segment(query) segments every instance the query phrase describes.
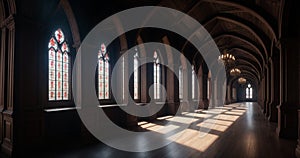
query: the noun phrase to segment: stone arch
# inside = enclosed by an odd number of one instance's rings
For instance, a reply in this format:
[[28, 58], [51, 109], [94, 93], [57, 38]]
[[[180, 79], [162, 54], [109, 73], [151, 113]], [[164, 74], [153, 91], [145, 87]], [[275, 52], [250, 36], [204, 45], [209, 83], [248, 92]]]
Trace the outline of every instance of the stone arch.
[[271, 33], [273, 40], [274, 38], [276, 42], [277, 41], [277, 37], [275, 32], [274, 30], [274, 26], [271, 26], [270, 22], [264, 17], [259, 14], [253, 10], [245, 6], [238, 4], [234, 2], [224, 1], [218, 1], [206, 0], [204, 1], [217, 4], [221, 4], [223, 5], [235, 7], [247, 12], [260, 20], [268, 29]]
[[232, 23], [241, 27], [245, 29], [251, 33], [258, 41], [259, 43], [263, 48], [265, 55], [266, 58], [268, 55], [266, 46], [261, 37], [250, 27], [243, 23], [227, 17], [221, 16], [217, 15], [219, 16], [216, 16], [204, 23], [203, 26], [205, 26], [212, 22], [216, 20], [221, 20], [227, 22]]
[[77, 51], [81, 43], [81, 42], [78, 26], [77, 22], [72, 9], [70, 4], [68, 0], [61, 0], [60, 3], [60, 4], [62, 7], [65, 13], [68, 20], [69, 25], [71, 30], [73, 41], [74, 45], [73, 43], [73, 48], [77, 49], [75, 50]]

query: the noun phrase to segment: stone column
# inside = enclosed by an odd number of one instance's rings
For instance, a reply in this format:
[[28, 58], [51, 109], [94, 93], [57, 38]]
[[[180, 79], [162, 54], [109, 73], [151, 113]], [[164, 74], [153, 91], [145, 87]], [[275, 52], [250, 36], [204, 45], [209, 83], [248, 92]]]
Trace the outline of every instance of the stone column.
[[183, 92], [182, 107], [181, 111], [184, 112], [189, 111], [189, 91], [188, 70], [184, 67], [182, 68], [183, 84]]
[[277, 122], [278, 120], [278, 112], [276, 107], [279, 103], [279, 97], [280, 95], [279, 90], [280, 81], [279, 83], [280, 75], [280, 69], [279, 56], [279, 52], [273, 49], [274, 53], [273, 51], [271, 70], [271, 87], [270, 85], [271, 91], [271, 97], [270, 101], [269, 106], [270, 115], [268, 119], [272, 122]]
[[203, 77], [202, 73], [198, 73], [197, 75], [198, 87], [198, 99], [199, 97], [198, 107], [199, 109], [203, 109]]
[[[297, 158], [300, 158], [300, 143], [299, 145], [300, 141], [300, 121], [298, 121], [298, 137], [297, 142], [298, 140], [297, 146], [295, 150], [295, 154]], [[300, 110], [298, 110], [298, 120], [300, 120]]]
[[218, 95], [218, 90], [217, 83], [217, 79], [212, 77], [211, 80], [211, 96], [210, 100], [211, 104], [211, 108], [212, 108], [216, 107], [218, 103], [217, 101], [218, 97], [217, 99]]
[[[297, 147], [295, 151], [295, 153], [297, 157], [298, 158], [300, 158], [300, 120], [299, 122], [300, 118], [300, 109], [298, 109], [298, 142]], [[298, 63], [298, 76], [300, 76], [300, 63]], [[298, 80], [298, 88], [300, 91], [300, 84]], [[298, 61], [300, 61], [300, 55], [298, 55]], [[300, 93], [298, 94], [299, 96], [298, 98], [300, 98]], [[300, 100], [298, 101], [299, 103], [300, 106]]]
[[207, 92], [208, 88], [207, 82], [208, 80], [208, 76], [207, 74], [203, 74], [200, 78], [199, 76], [199, 91], [201, 91], [200, 94], [202, 94], [198, 97], [200, 97], [199, 103], [199, 107], [202, 109], [208, 109], [209, 102], [208, 99], [208, 90]]
[[5, 61], [6, 56], [5, 52], [6, 46], [6, 27], [2, 27], [1, 30], [1, 38], [0, 61], [0, 144], [2, 144], [3, 140], [3, 114], [5, 103], [5, 94], [4, 96], [5, 90], [5, 78], [6, 60]]
[[[148, 94], [149, 96], [148, 85], [148, 80], [150, 80], [150, 76], [147, 75], [147, 70], [148, 64], [145, 64], [140, 67], [141, 69], [140, 74], [141, 72], [141, 93], [140, 98], [141, 96], [141, 102], [143, 103], [147, 103], [149, 101]], [[153, 79], [153, 76], [152, 77]]]
[[268, 65], [265, 65], [266, 69], [265, 67], [265, 86], [264, 84], [265, 88], [265, 100], [264, 104], [265, 108], [265, 116], [268, 117], [269, 115], [269, 103], [268, 105], [269, 101], [269, 96], [270, 90], [269, 92], [270, 83], [269, 85], [270, 79], [269, 70]]
[[[167, 102], [168, 106], [169, 114], [174, 115], [176, 114], [178, 107], [179, 106], [175, 104], [175, 82], [174, 84], [175, 78], [177, 76], [175, 76], [173, 71], [170, 69], [171, 68], [175, 69], [174, 68], [174, 65], [169, 65], [169, 66], [170, 68], [169, 68], [167, 68], [166, 76], [168, 80], [168, 82], [166, 82], [167, 92]], [[174, 70], [175, 71], [179, 72], [178, 71], [178, 70]]]
[[267, 79], [268, 81], [267, 77], [267, 73], [265, 68], [264, 72], [263, 81], [263, 99], [264, 97], [263, 105], [264, 109], [263, 107], [263, 112], [266, 116], [267, 112], [267, 105], [266, 107], [267, 99], [267, 95], [268, 97], [267, 92]]
[[226, 90], [226, 104], [230, 104], [232, 102], [231, 99], [232, 94], [231, 93], [231, 86], [229, 85], [225, 86], [227, 87]]
[[298, 111], [297, 111], [299, 104], [299, 91], [298, 87], [299, 83], [299, 77], [294, 73], [299, 71], [297, 66], [299, 61], [298, 62], [299, 50], [299, 38], [287, 38], [281, 40], [280, 67], [280, 102], [278, 106], [278, 126], [276, 130], [278, 135], [281, 137], [297, 138]]
[[265, 76], [262, 77], [261, 86], [261, 105], [263, 109], [263, 113], [267, 112], [266, 111], [266, 107], [264, 103], [265, 99], [265, 90], [266, 92], [265, 87]]
[[7, 56], [7, 75], [6, 82], [7, 87], [6, 91], [7, 95], [6, 96], [6, 100], [3, 113], [3, 130], [2, 128], [3, 135], [2, 152], [3, 150], [6, 154], [11, 155], [12, 154], [13, 146], [13, 117], [14, 97], [14, 63], [15, 43], [15, 24], [13, 16], [9, 16], [6, 20], [6, 26], [8, 29], [8, 36], [7, 51], [8, 49]]

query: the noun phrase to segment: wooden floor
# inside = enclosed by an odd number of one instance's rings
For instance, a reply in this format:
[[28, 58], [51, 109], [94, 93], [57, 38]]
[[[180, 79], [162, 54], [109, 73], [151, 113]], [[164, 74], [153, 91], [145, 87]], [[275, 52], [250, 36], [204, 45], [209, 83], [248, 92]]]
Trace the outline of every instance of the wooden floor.
[[[140, 158], [155, 158], [159, 157], [166, 158], [181, 158], [185, 157], [198, 158], [214, 158], [218, 157], [223, 158], [286, 158], [293, 158], [296, 145], [296, 141], [283, 139], [278, 138], [275, 133], [276, 124], [272, 124], [267, 121], [261, 111], [261, 108], [255, 103], [238, 103], [207, 110], [199, 110], [194, 113], [184, 113], [182, 117], [192, 117], [194, 118], [191, 125], [186, 129], [178, 139], [174, 139], [174, 142], [162, 148], [153, 151], [136, 153], [132, 152], [126, 152], [115, 149], [100, 143], [88, 146], [83, 146], [66, 149], [63, 150], [44, 153], [38, 157], [65, 158], [98, 158], [125, 157], [129, 158], [133, 157]], [[170, 117], [163, 117], [155, 122], [139, 122], [140, 126], [139, 131], [150, 131], [162, 132], [162, 127], [169, 121], [174, 121], [174, 117], [168, 116]], [[169, 131], [173, 129], [165, 128], [165, 130]]]

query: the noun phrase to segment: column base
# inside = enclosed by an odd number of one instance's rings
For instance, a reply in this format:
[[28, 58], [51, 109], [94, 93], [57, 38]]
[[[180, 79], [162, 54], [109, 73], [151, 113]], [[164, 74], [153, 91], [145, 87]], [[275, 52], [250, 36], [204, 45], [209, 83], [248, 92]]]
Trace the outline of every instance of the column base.
[[263, 108], [263, 112], [266, 116], [267, 110], [267, 101], [263, 101], [262, 104]]
[[168, 106], [167, 110], [169, 115], [176, 115], [176, 114], [179, 109], [178, 110], [180, 103], [178, 102], [170, 102], [172, 103], [168, 102], [167, 104]]
[[269, 114], [270, 112], [268, 119], [270, 122], [274, 122], [277, 123], [278, 121], [278, 110], [275, 103], [273, 102], [272, 101], [269, 105]]
[[[300, 122], [298, 122], [298, 138], [297, 143], [298, 141], [297, 148], [295, 150], [295, 154], [297, 158], [300, 158]], [[298, 110], [298, 119], [300, 119], [300, 110]]]
[[296, 149], [295, 150], [295, 154], [297, 158], [300, 158], [300, 152], [299, 139], [298, 140], [298, 144]]
[[220, 99], [217, 99], [217, 102], [216, 107], [224, 106], [225, 103], [224, 100]]
[[138, 120], [137, 116], [132, 116], [134, 115], [127, 114], [126, 118], [127, 116], [127, 122], [126, 120], [127, 127], [130, 127], [128, 128], [133, 127], [134, 127], [138, 125]]
[[226, 100], [225, 103], [227, 105], [231, 104], [233, 102], [230, 100]]
[[13, 122], [12, 111], [8, 110], [3, 112], [3, 136], [4, 134], [3, 142], [1, 146], [3, 152], [7, 155], [11, 157], [12, 156], [13, 148]]
[[265, 104], [265, 113], [264, 113], [266, 118], [268, 118], [270, 115], [270, 110], [269, 112], [270, 108], [269, 105], [269, 101], [266, 101]]
[[202, 109], [207, 110], [209, 105], [209, 100], [207, 99], [201, 99], [203, 100], [199, 101], [199, 109]]
[[297, 106], [289, 105], [286, 103], [278, 106], [277, 105], [278, 113], [278, 125], [276, 129], [276, 132], [279, 137], [285, 138], [289, 138], [296, 139], [298, 135], [298, 115]]
[[184, 101], [180, 102], [180, 109], [177, 110], [180, 110], [180, 113], [185, 112], [190, 112], [191, 111], [190, 108], [189, 101], [187, 100], [182, 100]]

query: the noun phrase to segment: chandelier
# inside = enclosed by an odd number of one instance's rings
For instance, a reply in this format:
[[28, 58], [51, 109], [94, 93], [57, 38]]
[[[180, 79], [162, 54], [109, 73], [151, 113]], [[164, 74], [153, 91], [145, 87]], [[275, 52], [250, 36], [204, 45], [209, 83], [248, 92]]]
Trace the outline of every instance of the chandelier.
[[237, 76], [241, 74], [241, 70], [237, 68], [234, 68], [230, 70], [230, 75], [233, 76]]
[[238, 83], [241, 84], [245, 84], [247, 80], [245, 78], [241, 77], [238, 79]]
[[234, 63], [235, 62], [235, 58], [234, 55], [231, 54], [226, 51], [228, 50], [224, 50], [223, 54], [218, 57], [218, 61], [222, 62], [226, 65], [224, 66], [229, 66], [229, 65]]

